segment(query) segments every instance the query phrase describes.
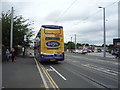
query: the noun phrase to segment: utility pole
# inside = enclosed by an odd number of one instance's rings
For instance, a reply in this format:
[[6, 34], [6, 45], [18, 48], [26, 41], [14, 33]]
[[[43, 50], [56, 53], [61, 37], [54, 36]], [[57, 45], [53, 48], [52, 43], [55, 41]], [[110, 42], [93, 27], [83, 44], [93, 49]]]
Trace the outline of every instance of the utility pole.
[[103, 8], [103, 24], [104, 36], [104, 51], [103, 56], [106, 57], [106, 36], [105, 23], [105, 8], [104, 7], [100, 7], [98, 8]]
[[[120, 19], [118, 19], [118, 34], [118, 38], [120, 38], [120, 25], [119, 27], [120, 23]], [[118, 12], [120, 12], [120, 0], [118, 3]], [[118, 57], [120, 60], [120, 48], [119, 46]], [[118, 13], [118, 18], [120, 17], [120, 13]], [[119, 87], [120, 89], [120, 86]]]
[[71, 38], [71, 43], [72, 41], [72, 36]]
[[71, 38], [71, 54], [72, 52], [72, 36]]
[[75, 35], [75, 51], [76, 49], [76, 33]]
[[104, 21], [103, 19], [104, 23], [103, 21], [104, 31], [104, 57], [106, 57], [106, 36], [105, 23], [105, 8], [103, 8], [103, 17]]
[[[118, 13], [118, 38], [120, 38], [120, 21], [119, 16], [120, 18], [120, 13]], [[120, 12], [120, 0], [118, 3], [118, 12]]]
[[23, 56], [27, 55], [26, 54], [25, 51], [26, 53], [26, 35], [24, 35], [24, 43], [23, 52]]
[[12, 6], [11, 13], [11, 26], [10, 39], [10, 50], [12, 50], [13, 44], [13, 8]]

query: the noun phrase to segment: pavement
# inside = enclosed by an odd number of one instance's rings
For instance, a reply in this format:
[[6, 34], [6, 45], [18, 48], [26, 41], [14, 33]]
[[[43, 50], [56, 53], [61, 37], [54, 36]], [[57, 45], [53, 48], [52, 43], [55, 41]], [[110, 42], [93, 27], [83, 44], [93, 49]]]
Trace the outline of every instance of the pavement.
[[[82, 56], [88, 57], [99, 58], [99, 59], [108, 60], [118, 60], [118, 58], [117, 58], [113, 55], [109, 53], [106, 52], [106, 57], [103, 57], [103, 52], [91, 52], [93, 53], [88, 53]], [[67, 53], [68, 53], [68, 52], [67, 51]], [[82, 55], [82, 54], [81, 53], [81, 55]]]
[[[103, 57], [103, 52], [97, 52], [93, 53], [88, 53], [88, 55], [95, 56]], [[115, 59], [115, 56], [108, 53], [106, 53], [106, 57], [108, 58]]]
[[13, 62], [11, 60], [7, 62], [8, 61], [4, 61], [2, 64], [2, 88], [41, 88], [41, 86], [43, 83], [41, 78], [38, 72], [38, 70], [35, 64], [35, 62], [33, 58], [25, 57], [17, 57], [17, 60]]

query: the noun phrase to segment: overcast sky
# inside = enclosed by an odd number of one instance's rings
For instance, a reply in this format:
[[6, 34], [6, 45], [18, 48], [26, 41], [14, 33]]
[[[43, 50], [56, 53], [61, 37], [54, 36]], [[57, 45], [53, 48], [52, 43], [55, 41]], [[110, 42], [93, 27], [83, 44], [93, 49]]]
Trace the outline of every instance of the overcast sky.
[[108, 44], [112, 44], [113, 42], [113, 38], [117, 38], [118, 36], [118, 1], [120, 0], [1, 0], [2, 4], [2, 11], [6, 11], [11, 10], [12, 5], [13, 6], [15, 11], [14, 10], [14, 15], [22, 15], [25, 19], [29, 19], [30, 21], [34, 21], [34, 25], [30, 26], [34, 28], [33, 31], [37, 34], [42, 24], [43, 25], [59, 25], [63, 26], [64, 30], [65, 42], [71, 41], [71, 36], [74, 43], [75, 39], [75, 33], [77, 37], [77, 43], [86, 43], [98, 45], [102, 45], [103, 43], [103, 9], [97, 7], [101, 6], [106, 8], [106, 43]]

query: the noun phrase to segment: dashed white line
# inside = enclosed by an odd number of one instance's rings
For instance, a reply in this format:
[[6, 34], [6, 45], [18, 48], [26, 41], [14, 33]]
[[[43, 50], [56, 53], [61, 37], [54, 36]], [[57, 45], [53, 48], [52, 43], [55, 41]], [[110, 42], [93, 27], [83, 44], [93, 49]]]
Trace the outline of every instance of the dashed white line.
[[54, 71], [54, 70], [50, 68], [51, 69], [45, 69], [50, 72], [53, 71]]
[[49, 67], [52, 68], [63, 80], [67, 80], [64, 76], [59, 73], [56, 69], [51, 66]]

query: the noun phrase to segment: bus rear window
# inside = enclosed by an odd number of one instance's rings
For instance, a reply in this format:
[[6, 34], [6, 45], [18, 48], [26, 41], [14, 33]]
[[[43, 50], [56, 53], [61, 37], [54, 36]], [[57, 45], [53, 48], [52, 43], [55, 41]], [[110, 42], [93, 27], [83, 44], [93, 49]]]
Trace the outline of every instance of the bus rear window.
[[52, 34], [50, 33], [56, 34], [60, 34], [61, 32], [61, 30], [57, 29], [58, 30], [49, 29], [45, 29], [45, 33], [48, 34]]
[[60, 38], [58, 37], [46, 37], [45, 40], [60, 40]]

